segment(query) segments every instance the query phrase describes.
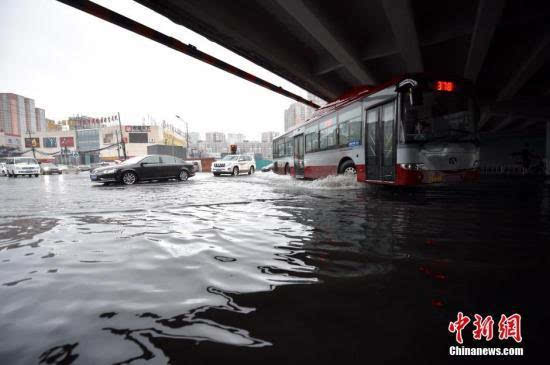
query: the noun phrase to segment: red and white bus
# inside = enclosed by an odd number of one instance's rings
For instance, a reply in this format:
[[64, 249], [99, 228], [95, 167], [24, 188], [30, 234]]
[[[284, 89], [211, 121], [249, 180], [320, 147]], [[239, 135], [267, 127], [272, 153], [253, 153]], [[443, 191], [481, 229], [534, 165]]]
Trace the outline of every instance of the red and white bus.
[[404, 185], [477, 181], [479, 177], [479, 146], [477, 128], [479, 112], [475, 102], [473, 87], [468, 81], [450, 78], [437, 78], [417, 74], [398, 78], [377, 87], [368, 86], [357, 88], [317, 110], [307, 122], [273, 140], [274, 171], [279, 174], [289, 174], [297, 178], [315, 179], [338, 174], [357, 174], [357, 181], [370, 183]]

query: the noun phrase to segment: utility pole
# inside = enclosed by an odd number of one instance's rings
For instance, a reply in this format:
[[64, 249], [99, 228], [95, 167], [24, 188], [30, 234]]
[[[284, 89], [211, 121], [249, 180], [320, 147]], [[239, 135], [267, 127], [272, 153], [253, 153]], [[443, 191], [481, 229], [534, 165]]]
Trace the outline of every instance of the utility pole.
[[190, 147], [189, 144], [189, 138], [188, 125], [187, 121], [185, 121], [178, 115], [175, 116], [181, 121], [185, 123], [186, 127], [186, 158], [188, 157], [187, 155]]
[[119, 141], [118, 132], [119, 131], [115, 130], [115, 133], [117, 145], [117, 149], [118, 159], [120, 160], [121, 157], [120, 152], [120, 145]]
[[120, 114], [118, 111], [118, 117], [119, 127], [122, 144], [122, 147], [125, 161], [127, 159], [126, 148], [125, 149], [125, 144], [122, 132], [122, 128]]
[[31, 131], [30, 128], [27, 130], [30, 140], [33, 154], [33, 158], [36, 159], [35, 150], [35, 143], [33, 138], [32, 137]]

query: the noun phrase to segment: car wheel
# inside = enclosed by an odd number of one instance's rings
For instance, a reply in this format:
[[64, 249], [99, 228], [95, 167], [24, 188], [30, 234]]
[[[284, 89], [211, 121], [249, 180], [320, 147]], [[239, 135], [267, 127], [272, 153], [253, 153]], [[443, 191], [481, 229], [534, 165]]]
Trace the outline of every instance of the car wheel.
[[13, 178], [17, 178], [17, 175], [15, 173], [11, 176], [13, 176]]
[[254, 166], [251, 166], [248, 173], [250, 175], [254, 173]]
[[340, 170], [340, 174], [349, 175], [357, 175], [357, 172], [355, 164], [352, 161], [348, 160], [341, 165]]
[[237, 176], [239, 175], [239, 171], [238, 167], [234, 167], [232, 173], [233, 176]]
[[184, 170], [182, 170], [179, 175], [179, 179], [180, 181], [184, 181], [188, 180], [189, 176], [188, 172]]
[[39, 174], [36, 174], [33, 176], [38, 177], [39, 177]]
[[137, 181], [137, 176], [135, 173], [131, 172], [125, 172], [122, 176], [122, 180], [123, 184], [128, 185], [132, 185], [136, 183]]

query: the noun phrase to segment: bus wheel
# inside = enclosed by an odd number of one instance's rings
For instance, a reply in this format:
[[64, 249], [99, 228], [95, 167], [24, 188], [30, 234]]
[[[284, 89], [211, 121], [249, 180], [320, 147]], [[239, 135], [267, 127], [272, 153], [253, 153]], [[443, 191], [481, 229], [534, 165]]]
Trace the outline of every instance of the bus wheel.
[[357, 173], [356, 167], [354, 163], [350, 160], [347, 160], [341, 165], [339, 174], [350, 175], [356, 175]]

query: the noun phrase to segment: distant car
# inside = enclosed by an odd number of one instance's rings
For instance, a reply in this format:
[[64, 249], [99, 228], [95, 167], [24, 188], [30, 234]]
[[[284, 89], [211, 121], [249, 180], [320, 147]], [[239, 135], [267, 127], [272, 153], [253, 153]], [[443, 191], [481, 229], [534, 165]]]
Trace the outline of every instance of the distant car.
[[62, 174], [62, 170], [56, 165], [51, 163], [42, 163], [40, 167], [41, 168], [41, 172], [43, 175], [54, 174]]
[[113, 163], [102, 161], [102, 162], [91, 164], [91, 170], [102, 167], [110, 166], [114, 164], [115, 163]]
[[93, 168], [89, 165], [78, 165], [78, 167], [77, 167], [79, 171], [89, 171]]
[[254, 173], [256, 164], [254, 159], [252, 156], [242, 155], [227, 155], [220, 160], [215, 161], [212, 165], [212, 171], [215, 176], [219, 176], [223, 174], [229, 174], [237, 177], [240, 173], [247, 172], [249, 175]]
[[274, 164], [272, 163], [270, 164], [269, 164], [265, 166], [260, 170], [263, 172], [268, 172], [273, 170], [273, 168]]
[[137, 183], [138, 181], [155, 180], [166, 180], [174, 178], [184, 181], [195, 175], [193, 165], [173, 156], [155, 155], [146, 155], [131, 158], [117, 165], [98, 168], [90, 172], [90, 178], [92, 182], [105, 183], [115, 182], [130, 185]]
[[0, 176], [7, 176], [7, 169], [6, 164], [2, 162], [1, 164], [0, 162]]
[[40, 173], [40, 166], [36, 159], [28, 157], [9, 157], [6, 161], [7, 173], [9, 178], [10, 177], [27, 176], [31, 177], [33, 176], [38, 177]]

